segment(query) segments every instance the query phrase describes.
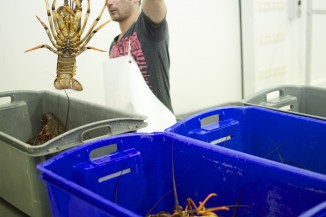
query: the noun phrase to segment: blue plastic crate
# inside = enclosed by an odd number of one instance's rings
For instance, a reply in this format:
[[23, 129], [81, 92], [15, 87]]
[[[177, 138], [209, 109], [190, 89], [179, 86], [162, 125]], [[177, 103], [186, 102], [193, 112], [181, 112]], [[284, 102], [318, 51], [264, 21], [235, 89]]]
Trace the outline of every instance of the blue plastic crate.
[[182, 121], [167, 129], [166, 131], [194, 139], [204, 141], [211, 144], [220, 146], [245, 153], [305, 169], [324, 174], [326, 174], [326, 121], [309, 117], [297, 115], [279, 111], [252, 106], [246, 106], [242, 107], [225, 107], [209, 110], [192, 116]]
[[88, 144], [71, 149], [57, 156], [38, 165], [42, 179], [46, 181], [53, 217], [77, 216], [81, 217], [126, 216], [144, 216], [154, 207], [152, 214], [164, 210], [172, 213], [174, 205], [172, 173], [172, 155], [180, 206], [185, 207], [187, 198], [192, 198], [197, 204], [205, 198], [209, 193], [218, 193], [217, 197], [212, 198], [206, 203], [206, 208], [227, 205], [237, 205], [228, 211], [220, 211], [216, 213], [220, 216], [287, 216], [297, 216], [305, 211], [326, 200], [326, 176], [309, 171], [285, 166], [280, 167], [280, 164], [253, 156], [212, 145], [173, 134], [165, 133], [153, 133], [149, 134], [126, 134], [92, 142]]

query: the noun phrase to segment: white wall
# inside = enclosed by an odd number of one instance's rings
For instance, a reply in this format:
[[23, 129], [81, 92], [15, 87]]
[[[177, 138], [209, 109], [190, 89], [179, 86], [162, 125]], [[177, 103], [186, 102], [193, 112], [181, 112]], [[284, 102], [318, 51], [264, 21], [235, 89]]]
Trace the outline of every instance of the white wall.
[[[291, 84], [305, 84], [326, 87], [326, 63], [325, 59], [326, 51], [326, 30], [325, 26], [326, 14], [316, 14], [312, 15], [311, 34], [311, 61], [310, 72], [307, 70], [306, 59], [310, 56], [307, 51], [307, 3], [311, 2], [314, 10], [324, 10], [326, 13], [326, 1], [322, 0], [301, 0], [301, 7], [297, 6], [298, 0], [246, 0], [241, 2], [243, 3], [243, 15], [242, 20], [244, 32], [244, 97], [251, 95], [262, 89], [278, 85]], [[292, 8], [295, 16], [289, 16]], [[301, 15], [297, 14], [301, 11]]]
[[[206, 0], [202, 2], [191, 0], [180, 0], [176, 1], [166, 0], [168, 7], [168, 19], [170, 27], [171, 81], [172, 101], [176, 115], [230, 101], [240, 100], [241, 96], [240, 63], [240, 48], [238, 0]], [[0, 50], [0, 91], [21, 90], [49, 90], [64, 93], [54, 89], [53, 82], [56, 75], [56, 55], [44, 48], [28, 53], [24, 53], [25, 50], [40, 44], [51, 44], [43, 28], [34, 15], [38, 15], [47, 25], [45, 0], [26, 0], [21, 2], [7, 1], [0, 9]], [[102, 64], [109, 54], [92, 51], [86, 51], [77, 58], [77, 74], [75, 78], [81, 82], [84, 88], [83, 92], [67, 91], [70, 96], [97, 103], [104, 104], [104, 90], [102, 80]], [[96, 34], [89, 44], [102, 49], [108, 49], [111, 41], [119, 31], [117, 23], [110, 23], [102, 30]], [[104, 1], [91, 0], [91, 15], [88, 23], [91, 24], [100, 11]], [[100, 23], [110, 18], [106, 9]], [[57, 5], [61, 5], [63, 1], [58, 0]]]
[[176, 113], [186, 112], [209, 107], [222, 103], [232, 101], [236, 101], [241, 99], [241, 77], [240, 46], [239, 9], [238, 0], [207, 0], [200, 2], [193, 0], [179, 0], [177, 1], [169, 0], [168, 3], [169, 8], [168, 17], [170, 25], [170, 31], [171, 39], [170, 48], [172, 65], [171, 68], [171, 90], [173, 103]]
[[318, 13], [312, 15], [311, 36], [311, 65], [310, 69], [311, 73], [311, 85], [326, 87], [326, 63], [325, 59], [326, 53], [326, 28], [325, 24], [326, 20], [326, 0], [312, 0], [312, 10], [319, 10], [323, 11], [323, 14], [316, 14]]
[[248, 0], [243, 8], [243, 12], [244, 46], [244, 85], [245, 97], [267, 87], [283, 84], [300, 84], [304, 83], [304, 71], [305, 67], [304, 63], [305, 59], [304, 53], [305, 43], [305, 19], [304, 8], [301, 16], [297, 16], [297, 8], [295, 8], [293, 17], [289, 18], [289, 3], [297, 4], [297, 0]]

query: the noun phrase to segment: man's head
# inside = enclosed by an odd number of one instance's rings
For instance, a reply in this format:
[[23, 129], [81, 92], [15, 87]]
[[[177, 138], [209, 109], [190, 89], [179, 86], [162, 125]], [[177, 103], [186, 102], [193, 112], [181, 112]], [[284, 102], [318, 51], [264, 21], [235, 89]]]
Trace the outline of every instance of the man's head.
[[115, 21], [119, 22], [123, 21], [132, 15], [135, 11], [139, 11], [141, 2], [141, 0], [107, 0], [107, 6], [112, 20]]

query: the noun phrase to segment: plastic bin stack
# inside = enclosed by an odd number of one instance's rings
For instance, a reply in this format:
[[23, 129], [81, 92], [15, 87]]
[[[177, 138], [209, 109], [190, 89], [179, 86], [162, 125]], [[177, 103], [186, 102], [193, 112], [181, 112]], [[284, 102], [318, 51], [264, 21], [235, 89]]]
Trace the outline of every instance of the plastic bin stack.
[[139, 134], [119, 135], [89, 143], [69, 150], [45, 162], [41, 163], [38, 167], [47, 186], [51, 203], [53, 217], [79, 216], [84, 217], [95, 216], [99, 217], [116, 216], [144, 216], [162, 211], [172, 213], [175, 204], [172, 173], [174, 172], [179, 204], [185, 209], [187, 198], [191, 198], [197, 205], [211, 193], [216, 193], [217, 197], [213, 197], [205, 204], [206, 208], [218, 207], [226, 205], [235, 205], [228, 211], [222, 210], [215, 212], [220, 216], [249, 216], [253, 217], [270, 216], [297, 216], [326, 200], [326, 180], [324, 175], [306, 170], [298, 169], [272, 161], [228, 149], [197, 140], [169, 133], [154, 133], [150, 134]]
[[[326, 119], [326, 111], [323, 107], [325, 89], [302, 86], [283, 86], [260, 92], [256, 95], [240, 102], [205, 110], [188, 116], [161, 133], [132, 133], [116, 135], [88, 136], [96, 129], [103, 130], [107, 125], [83, 129], [87, 123], [78, 132], [76, 138], [94, 138], [79, 140], [69, 134], [65, 135], [50, 143], [48, 148], [27, 146], [23, 148], [11, 144], [7, 146], [28, 156], [28, 160], [37, 156], [42, 156], [37, 167], [46, 185], [53, 217], [84, 216], [108, 217], [135, 216], [144, 216], [164, 211], [172, 214], [175, 204], [173, 178], [176, 183], [176, 190], [180, 204], [184, 209], [187, 204], [187, 198], [191, 198], [197, 205], [213, 192], [218, 195], [209, 199], [204, 207], [209, 208], [230, 205], [230, 211], [222, 210], [216, 212], [218, 216], [282, 216], [319, 217], [325, 215], [326, 187]], [[53, 103], [49, 108], [66, 108], [63, 97], [60, 101], [52, 99]], [[123, 124], [123, 129], [135, 130], [144, 123], [141, 116], [135, 126], [129, 127]], [[75, 109], [76, 117], [70, 117], [75, 121], [80, 121], [82, 112], [78, 115], [79, 104]], [[25, 138], [36, 133], [32, 132], [20, 132], [19, 138]], [[21, 117], [17, 118], [16, 124], [22, 125], [25, 115], [20, 111]], [[273, 99], [268, 99], [267, 94], [276, 91], [279, 95]], [[80, 145], [68, 145], [71, 137]], [[94, 114], [91, 106], [84, 110]], [[56, 113], [65, 116], [64, 109]], [[35, 169], [36, 162], [29, 167]], [[76, 128], [70, 127], [72, 133]], [[51, 103], [46, 101], [43, 106]], [[46, 110], [41, 110], [36, 113], [41, 113]], [[41, 108], [37, 105], [32, 108]]]
[[[39, 176], [36, 165], [52, 157], [60, 152], [87, 142], [112, 135], [128, 132], [133, 132], [147, 125], [144, 121], [145, 117], [134, 114], [129, 114], [73, 99], [68, 100], [66, 96], [44, 91], [13, 91], [0, 93], [0, 98], [9, 101], [0, 105], [0, 197], [13, 205], [30, 216], [37, 217], [41, 217], [50, 216], [50, 212], [49, 203], [45, 186]], [[66, 132], [41, 145], [33, 146], [25, 143], [39, 133], [42, 128], [40, 121], [41, 115], [46, 112], [52, 112], [64, 123], [68, 119]]]

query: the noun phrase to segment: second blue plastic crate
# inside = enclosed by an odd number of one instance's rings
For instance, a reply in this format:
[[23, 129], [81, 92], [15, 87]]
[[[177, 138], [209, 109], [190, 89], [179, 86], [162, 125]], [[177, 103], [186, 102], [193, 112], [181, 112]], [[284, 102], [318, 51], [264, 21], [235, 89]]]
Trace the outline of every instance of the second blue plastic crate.
[[212, 109], [192, 116], [179, 122], [165, 131], [194, 139], [204, 141], [211, 144], [220, 146], [252, 155], [305, 169], [324, 174], [326, 174], [326, 121], [318, 119], [253, 106], [252, 106], [246, 106], [242, 107], [225, 107], [216, 109]]

